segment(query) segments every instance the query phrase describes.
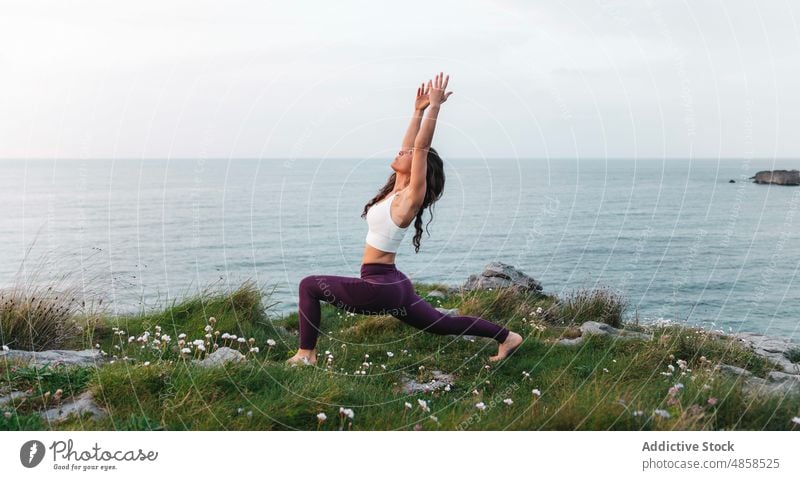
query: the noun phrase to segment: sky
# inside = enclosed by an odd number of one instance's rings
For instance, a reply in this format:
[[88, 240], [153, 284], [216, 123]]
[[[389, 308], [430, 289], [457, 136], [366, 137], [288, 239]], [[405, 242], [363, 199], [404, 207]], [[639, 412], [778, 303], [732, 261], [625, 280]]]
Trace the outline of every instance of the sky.
[[800, 3], [793, 0], [757, 0], [405, 1], [401, 2], [339, 1], [276, 2], [268, 1], [0, 1], [0, 158], [385, 158], [395, 155], [411, 115], [416, 86], [442, 71], [450, 75], [451, 98], [442, 106], [433, 145], [448, 157], [581, 158], [797, 158], [800, 151]]

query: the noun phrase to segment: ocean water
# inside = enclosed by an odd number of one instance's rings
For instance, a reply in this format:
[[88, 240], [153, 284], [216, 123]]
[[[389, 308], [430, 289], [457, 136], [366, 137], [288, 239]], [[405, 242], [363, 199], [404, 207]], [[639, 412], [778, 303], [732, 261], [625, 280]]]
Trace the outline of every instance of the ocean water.
[[[799, 162], [727, 159], [446, 159], [447, 186], [417, 255], [413, 252], [410, 230], [397, 256], [397, 267], [415, 280], [458, 284], [492, 260], [510, 263], [542, 282], [545, 292], [565, 294], [577, 288], [612, 287], [628, 299], [628, 317], [637, 312], [641, 322], [670, 321], [729, 331], [753, 331], [800, 340], [800, 293], [797, 277], [800, 260], [800, 188], [752, 184], [747, 178], [760, 169], [797, 168]], [[72, 278], [103, 294], [116, 314], [155, 308], [209, 286], [230, 286], [249, 278], [270, 289], [275, 313], [296, 310], [297, 285], [302, 277], [316, 273], [358, 276], [367, 227], [360, 215], [364, 205], [390, 175], [388, 159], [225, 159], [103, 160], [0, 160], [0, 286], [7, 286], [35, 269], [36, 258], [46, 258], [48, 275], [68, 272]]]

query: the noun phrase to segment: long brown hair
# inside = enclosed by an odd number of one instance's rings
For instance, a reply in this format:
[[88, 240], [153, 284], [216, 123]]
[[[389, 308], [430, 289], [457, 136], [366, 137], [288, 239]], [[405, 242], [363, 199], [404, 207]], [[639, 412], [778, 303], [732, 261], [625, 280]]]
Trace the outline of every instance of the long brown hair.
[[[433, 221], [433, 204], [442, 197], [445, 181], [443, 162], [438, 153], [433, 147], [429, 147], [427, 156], [426, 177], [426, 193], [422, 204], [417, 213], [414, 221], [414, 225], [416, 232], [413, 238], [413, 244], [415, 248], [415, 253], [418, 253], [423, 230], [422, 225], [422, 216], [426, 208], [429, 208], [430, 218], [425, 225], [425, 231], [427, 232], [428, 225]], [[370, 201], [365, 204], [361, 217], [364, 218], [371, 207], [384, 198], [393, 190], [396, 179], [396, 172], [393, 172], [389, 177], [386, 183]]]

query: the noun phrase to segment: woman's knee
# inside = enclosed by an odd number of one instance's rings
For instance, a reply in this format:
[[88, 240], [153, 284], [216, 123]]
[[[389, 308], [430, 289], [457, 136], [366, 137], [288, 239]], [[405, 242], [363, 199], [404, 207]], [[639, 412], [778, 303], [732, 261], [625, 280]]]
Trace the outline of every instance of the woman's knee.
[[299, 290], [301, 295], [304, 294], [315, 296], [319, 289], [319, 280], [318, 276], [310, 275], [301, 279], [299, 283]]

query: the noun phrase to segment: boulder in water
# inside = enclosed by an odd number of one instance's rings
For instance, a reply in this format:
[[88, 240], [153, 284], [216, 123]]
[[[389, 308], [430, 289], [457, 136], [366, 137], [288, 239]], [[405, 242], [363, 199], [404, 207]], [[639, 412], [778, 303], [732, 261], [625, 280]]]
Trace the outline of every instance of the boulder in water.
[[766, 170], [757, 172], [755, 176], [749, 178], [754, 179], [753, 183], [764, 184], [789, 185], [794, 186], [800, 185], [800, 171], [796, 169], [791, 170]]

